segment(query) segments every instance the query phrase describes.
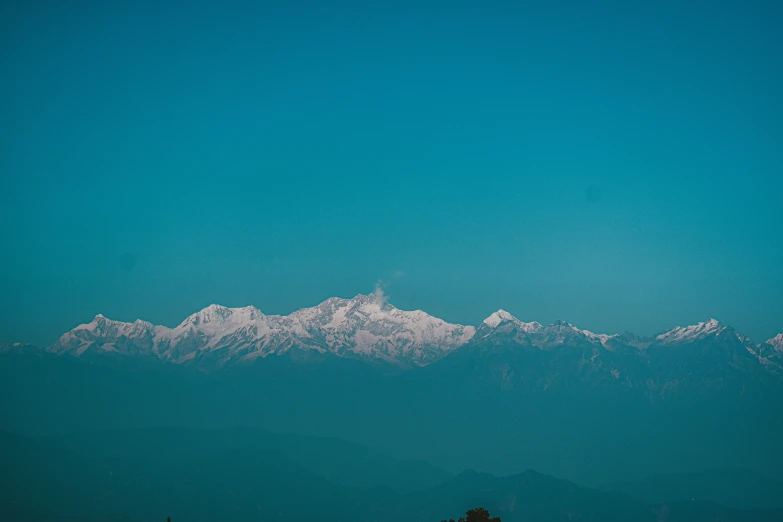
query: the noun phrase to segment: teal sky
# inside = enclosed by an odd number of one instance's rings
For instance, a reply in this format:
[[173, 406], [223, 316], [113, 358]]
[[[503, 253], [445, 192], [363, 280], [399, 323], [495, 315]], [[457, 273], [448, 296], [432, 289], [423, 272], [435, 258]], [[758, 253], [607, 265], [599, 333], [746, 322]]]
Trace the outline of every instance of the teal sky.
[[643, 335], [714, 316], [761, 341], [783, 330], [783, 9], [779, 2], [502, 2], [208, 3], [186, 2], [144, 7], [122, 2], [30, 2], [0, 4], [0, 340], [45, 343], [98, 313], [122, 320], [141, 318], [171, 326], [206, 304], [255, 305], [267, 313], [287, 313], [330, 297], [369, 293], [380, 279], [396, 307], [423, 310], [453, 322], [476, 324], [499, 307], [540, 323], [563, 319], [601, 333], [627, 329]]

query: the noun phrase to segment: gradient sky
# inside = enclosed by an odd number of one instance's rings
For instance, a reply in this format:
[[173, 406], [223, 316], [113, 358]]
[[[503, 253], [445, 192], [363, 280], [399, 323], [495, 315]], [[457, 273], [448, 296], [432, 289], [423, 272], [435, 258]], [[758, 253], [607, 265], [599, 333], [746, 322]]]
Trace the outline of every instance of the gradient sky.
[[404, 309], [421, 309], [450, 321], [475, 324], [500, 307], [523, 319], [550, 322], [560, 318], [601, 333], [627, 329], [643, 335], [713, 316], [762, 341], [783, 330], [783, 12], [781, 2], [451, 2], [268, 3], [264, 5], [186, 2], [147, 7], [117, 2], [25, 2], [0, 3], [0, 340], [51, 343], [64, 331], [100, 313], [119, 320], [144, 319], [171, 326], [213, 301], [228, 306], [256, 305], [267, 313], [287, 313], [329, 297], [369, 293], [380, 279], [393, 304]]

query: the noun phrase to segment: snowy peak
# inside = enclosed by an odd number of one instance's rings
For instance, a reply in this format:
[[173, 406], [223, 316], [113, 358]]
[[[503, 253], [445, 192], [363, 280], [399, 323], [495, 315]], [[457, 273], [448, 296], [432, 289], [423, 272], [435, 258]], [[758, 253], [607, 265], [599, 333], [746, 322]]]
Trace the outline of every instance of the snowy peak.
[[765, 345], [766, 344], [770, 345], [776, 352], [783, 353], [783, 333], [779, 333], [778, 335], [766, 341]]
[[564, 320], [557, 320], [552, 324], [542, 328], [538, 335], [534, 337], [534, 344], [542, 348], [551, 348], [564, 345], [575, 345], [586, 342], [603, 345], [609, 340], [618, 336], [614, 335], [596, 334], [590, 331], [580, 329]]
[[228, 322], [239, 322], [256, 320], [264, 315], [255, 308], [251, 306], [240, 308], [230, 308], [219, 305], [213, 304], [187, 317], [177, 328], [183, 328], [189, 326], [211, 329], [210, 327], [222, 324]]
[[385, 302], [382, 294], [358, 295], [352, 299], [332, 298], [314, 307], [301, 309], [287, 316], [265, 315], [255, 307], [231, 308], [213, 304], [189, 316], [176, 327], [155, 326], [145, 321], [130, 323], [112, 321], [100, 315], [87, 324], [79, 326], [62, 336], [49, 350], [58, 353], [69, 353], [79, 356], [86, 351], [117, 351], [125, 353], [140, 353], [176, 363], [190, 362], [205, 358], [220, 366], [286, 352], [292, 348], [373, 360], [381, 360], [395, 365], [410, 366], [426, 365], [469, 341], [475, 332], [474, 327], [451, 324], [420, 311], [402, 311]]
[[742, 343], [748, 353], [761, 360], [774, 362], [783, 358], [783, 333], [759, 345], [714, 319], [683, 327], [677, 327], [650, 338], [639, 338], [630, 334], [616, 335], [597, 334], [561, 320], [545, 326], [537, 322], [523, 322], [502, 308], [493, 313], [476, 328], [450, 323], [419, 310], [401, 310], [390, 304], [379, 290], [372, 294], [360, 294], [350, 298], [330, 298], [315, 306], [298, 310], [288, 315], [266, 315], [253, 306], [233, 308], [213, 304], [189, 316], [176, 327], [157, 326], [145, 321], [123, 322], [110, 320], [102, 314], [62, 335], [48, 350], [57, 353], [75, 355], [111, 352], [129, 355], [141, 355], [178, 364], [196, 364], [212, 368], [252, 361], [272, 355], [297, 354], [303, 351], [391, 364], [403, 368], [427, 365], [442, 358], [467, 343], [508, 343], [547, 350], [578, 348], [602, 352], [644, 350], [652, 345], [686, 345], [708, 337]]
[[121, 352], [128, 342], [141, 345], [148, 345], [153, 337], [155, 327], [150, 323], [140, 320], [130, 323], [110, 320], [101, 314], [97, 314], [92, 321], [78, 326], [72, 330], [63, 334], [49, 350], [56, 353], [71, 353], [79, 356], [91, 347], [99, 347], [104, 351]]
[[713, 318], [709, 318], [704, 324], [706, 328], [714, 330], [715, 329], [723, 328], [722, 327], [721, 323], [717, 320]]
[[483, 322], [483, 323], [493, 328], [497, 327], [501, 322], [508, 321], [518, 321], [514, 316], [502, 309], [501, 309], [488, 316]]
[[82, 337], [99, 336], [136, 336], [145, 334], [154, 327], [151, 323], [140, 320], [131, 323], [116, 321], [107, 318], [101, 314], [97, 314], [90, 323], [80, 325], [70, 332], [66, 333], [63, 337], [77, 333]]
[[163, 326], [156, 327], [155, 352], [161, 358], [179, 361], [187, 361], [209, 352], [221, 354], [220, 364], [224, 364], [234, 358], [253, 358], [253, 354], [260, 356], [266, 355], [269, 345], [274, 342], [290, 345], [290, 336], [277, 324], [254, 307], [230, 308], [218, 305], [211, 305], [206, 308], [188, 317], [175, 328], [171, 329]]
[[513, 333], [518, 336], [517, 342], [529, 343], [540, 348], [553, 348], [559, 346], [583, 343], [585, 342], [596, 343], [603, 345], [608, 341], [618, 336], [615, 335], [596, 334], [587, 330], [582, 330], [563, 320], [556, 321], [552, 324], [545, 326], [537, 322], [523, 322], [507, 312], [501, 309], [489, 316], [483, 321], [482, 328], [484, 333], [481, 337], [486, 338], [501, 334]]
[[691, 342], [713, 335], [718, 335], [726, 329], [720, 322], [711, 318], [706, 321], [684, 327], [677, 326], [673, 329], [658, 335], [655, 339], [659, 344], [675, 344]]
[[618, 337], [618, 334], [606, 335], [608, 334], [597, 334], [588, 330], [580, 329], [564, 320], [559, 320], [550, 325], [546, 329], [552, 332], [557, 332], [581, 335], [589, 340], [603, 343], [613, 338]]
[[317, 324], [332, 328], [338, 328], [359, 320], [368, 318], [374, 314], [388, 313], [397, 309], [372, 295], [366, 295], [360, 294], [351, 299], [337, 298], [330, 298], [316, 306], [297, 310], [288, 317], [296, 317], [305, 324]]
[[507, 311], [500, 309], [492, 314], [483, 321], [484, 324], [491, 328], [496, 328], [503, 323], [510, 322], [518, 329], [525, 332], [532, 332], [537, 331], [544, 327], [538, 322], [525, 322], [521, 321]]
[[314, 338], [321, 339], [330, 352], [341, 354], [351, 352], [361, 357], [372, 357], [388, 360], [403, 360], [416, 365], [427, 364], [469, 341], [475, 332], [474, 327], [451, 324], [418, 310], [403, 311], [389, 304], [379, 295], [360, 295], [351, 299], [331, 298], [315, 307], [298, 310], [289, 316]]

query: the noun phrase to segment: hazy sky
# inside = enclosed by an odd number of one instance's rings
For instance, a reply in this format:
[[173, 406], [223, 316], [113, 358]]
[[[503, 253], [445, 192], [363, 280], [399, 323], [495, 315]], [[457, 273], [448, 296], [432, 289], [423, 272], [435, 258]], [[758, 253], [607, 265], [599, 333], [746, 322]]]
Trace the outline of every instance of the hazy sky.
[[601, 333], [627, 329], [643, 335], [714, 316], [761, 341], [783, 330], [783, 10], [781, 2], [452, 2], [275, 3], [268, 6], [187, 2], [145, 8], [117, 2], [25, 2], [0, 3], [0, 340], [45, 343], [98, 313], [122, 320], [144, 319], [173, 326], [189, 314], [213, 302], [237, 307], [253, 303], [267, 313], [287, 313], [330, 297], [370, 293], [382, 279], [393, 304], [404, 309], [419, 308], [450, 321], [475, 324], [501, 306], [523, 319], [549, 322], [560, 318]]

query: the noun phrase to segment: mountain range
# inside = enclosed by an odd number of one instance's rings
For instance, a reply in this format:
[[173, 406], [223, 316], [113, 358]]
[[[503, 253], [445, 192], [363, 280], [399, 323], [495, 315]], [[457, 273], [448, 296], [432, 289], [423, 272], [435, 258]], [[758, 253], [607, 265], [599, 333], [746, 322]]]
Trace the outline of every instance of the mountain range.
[[[670, 482], [658, 477], [654, 486], [635, 485], [633, 497], [612, 489], [598, 490], [529, 470], [502, 477], [474, 471], [449, 474], [425, 464], [398, 460], [368, 448], [337, 440], [284, 435], [246, 429], [217, 430], [157, 429], [87, 432], [61, 437], [26, 437], [0, 432], [0, 457], [4, 464], [0, 479], [0, 517], [11, 522], [35, 522], [121, 520], [125, 521], [162, 520], [169, 515], [172, 520], [301, 521], [311, 520], [392, 522], [402, 520], [430, 522], [456, 516], [475, 506], [484, 506], [507, 522], [606, 521], [629, 522], [771, 522], [783, 519], [780, 503], [768, 498], [765, 506], [732, 507], [701, 498], [684, 497], [676, 479], [664, 494], [660, 491]], [[748, 475], [740, 469], [701, 474], [706, 483], [718, 482], [731, 488]], [[774, 484], [761, 484], [761, 494], [773, 492]], [[660, 499], [651, 501], [637, 496], [653, 496]]]
[[287, 316], [266, 315], [254, 307], [234, 308], [212, 305], [188, 317], [173, 329], [139, 320], [132, 323], [115, 322], [99, 314], [90, 323], [81, 325], [63, 335], [49, 350], [53, 352], [80, 356], [87, 351], [149, 356], [174, 363], [194, 365], [209, 369], [251, 361], [269, 356], [295, 353], [315, 355], [330, 354], [407, 367], [429, 364], [470, 340], [475, 331], [474, 327], [451, 324], [420, 311], [403, 311], [385, 303], [377, 295], [359, 295], [352, 299], [331, 298], [314, 307], [301, 309]]
[[207, 307], [172, 329], [142, 321], [122, 323], [99, 316], [61, 336], [51, 347], [0, 344], [0, 426], [1, 430], [32, 435], [66, 434], [82, 430], [130, 429], [161, 426], [217, 429], [238, 426], [305, 435], [335, 437], [383, 450], [402, 458], [424, 460], [450, 472], [473, 469], [505, 476], [530, 468], [593, 487], [616, 481], [632, 481], [659, 474], [695, 472], [713, 468], [744, 467], [783, 481], [782, 420], [778, 404], [783, 396], [783, 335], [758, 344], [731, 327], [713, 320], [671, 329], [650, 337], [593, 333], [561, 320], [550, 325], [522, 321], [500, 309], [476, 327], [450, 324], [420, 311], [401, 311], [374, 294], [349, 299], [334, 298], [286, 316], [265, 315], [254, 308]]
[[[651, 354], [666, 347], [690, 345], [709, 340], [732, 345], [743, 353], [737, 355], [754, 361], [769, 372], [780, 373], [783, 368], [783, 333], [760, 344], [713, 319], [686, 327], [679, 326], [649, 338], [641, 338], [629, 333], [606, 335], [580, 329], [564, 321], [545, 326], [536, 322], [523, 322], [502, 309], [492, 314], [477, 327], [451, 324], [419, 310], [403, 311], [387, 303], [381, 295], [358, 295], [351, 299], [331, 298], [314, 307], [301, 309], [286, 316], [264, 314], [255, 307], [234, 308], [212, 305], [188, 317], [173, 329], [140, 320], [131, 323], [115, 321], [100, 315], [62, 335], [47, 351], [75, 356], [110, 354], [146, 357], [176, 364], [194, 366], [207, 371], [238, 364], [245, 364], [271, 356], [289, 356], [312, 359], [332, 355], [344, 358], [353, 358], [402, 370], [430, 365], [464, 346], [490, 346], [502, 342], [545, 351], [566, 347], [581, 347], [586, 358], [593, 362], [604, 355], [607, 360], [630, 354], [642, 360], [649, 360]], [[624, 368], [607, 363], [602, 367], [617, 379], [623, 378]]]

